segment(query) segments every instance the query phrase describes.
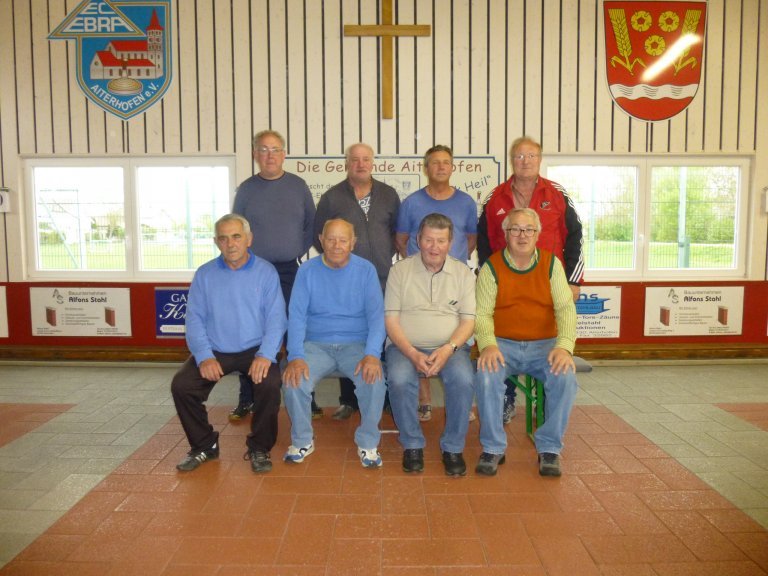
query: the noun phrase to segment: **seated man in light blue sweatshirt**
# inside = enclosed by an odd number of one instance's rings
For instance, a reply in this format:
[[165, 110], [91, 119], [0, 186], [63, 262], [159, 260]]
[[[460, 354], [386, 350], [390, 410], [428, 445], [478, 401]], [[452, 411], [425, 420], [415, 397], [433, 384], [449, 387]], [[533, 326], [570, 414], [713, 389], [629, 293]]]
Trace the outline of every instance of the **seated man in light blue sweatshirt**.
[[286, 462], [300, 463], [314, 451], [313, 432], [311, 420], [311, 395], [317, 382], [336, 370], [354, 381], [362, 421], [354, 434], [362, 466], [374, 468], [381, 466], [382, 461], [377, 449], [380, 438], [379, 428], [385, 393], [380, 354], [385, 336], [383, 299], [376, 269], [369, 261], [352, 254], [355, 243], [354, 227], [345, 220], [335, 219], [326, 221], [320, 239], [324, 254], [309, 260], [300, 267], [296, 277], [289, 306], [288, 355], [289, 362], [283, 374], [284, 399], [291, 422], [291, 445], [284, 457]]
[[250, 384], [255, 401], [250, 433], [246, 442], [248, 449], [245, 455], [255, 473], [269, 472], [272, 467], [270, 452], [277, 439], [280, 399], [280, 374], [276, 359], [287, 325], [284, 301], [277, 272], [273, 266], [250, 251], [252, 235], [248, 221], [240, 215], [228, 214], [217, 221], [215, 227], [215, 242], [221, 252], [219, 257], [203, 265], [197, 270], [189, 290], [186, 318], [186, 339], [191, 355], [175, 375], [171, 385], [172, 396], [183, 428], [192, 448], [176, 468], [181, 471], [192, 471], [202, 464], [219, 456], [219, 435], [209, 423], [204, 403], [215, 385], [224, 375], [234, 372], [242, 374]]

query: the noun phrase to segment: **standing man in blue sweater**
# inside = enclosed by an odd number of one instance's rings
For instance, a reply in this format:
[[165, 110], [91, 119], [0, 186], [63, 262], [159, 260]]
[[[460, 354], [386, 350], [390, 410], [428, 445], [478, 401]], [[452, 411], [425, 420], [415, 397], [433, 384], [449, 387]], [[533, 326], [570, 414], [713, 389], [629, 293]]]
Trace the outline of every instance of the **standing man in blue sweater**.
[[376, 270], [372, 263], [351, 253], [356, 241], [353, 225], [341, 218], [326, 221], [321, 238], [323, 253], [303, 264], [298, 271], [289, 309], [288, 352], [289, 362], [283, 374], [285, 404], [292, 423], [291, 434], [292, 443], [284, 457], [287, 462], [300, 463], [314, 451], [310, 404], [311, 394], [317, 382], [335, 370], [353, 380], [362, 420], [354, 435], [363, 467], [379, 467], [383, 463], [377, 449], [380, 439], [379, 423], [381, 418], [385, 391], [380, 355], [385, 336], [383, 298]]
[[176, 466], [179, 471], [190, 471], [219, 456], [218, 434], [209, 423], [204, 404], [216, 383], [226, 374], [237, 371], [248, 381], [255, 402], [246, 455], [254, 472], [261, 473], [271, 471], [270, 451], [276, 442], [280, 401], [280, 374], [276, 360], [287, 325], [284, 302], [277, 274], [273, 266], [250, 252], [252, 237], [248, 221], [240, 215], [230, 214], [217, 220], [215, 242], [222, 253], [219, 257], [204, 264], [197, 270], [189, 290], [186, 319], [186, 339], [191, 355], [172, 379], [171, 391], [179, 418], [191, 447], [190, 453]]
[[[282, 169], [286, 155], [286, 142], [281, 134], [273, 130], [263, 130], [253, 137], [253, 157], [259, 168], [259, 172], [241, 183], [236, 192], [232, 211], [243, 216], [249, 221], [254, 237], [251, 249], [255, 255], [272, 263], [278, 273], [285, 303], [289, 304], [292, 286], [299, 266], [298, 261], [312, 246], [315, 205], [306, 182], [301, 178]], [[241, 376], [239, 405], [230, 413], [230, 420], [240, 420], [251, 410], [254, 401], [250, 393], [251, 388], [246, 379]]]

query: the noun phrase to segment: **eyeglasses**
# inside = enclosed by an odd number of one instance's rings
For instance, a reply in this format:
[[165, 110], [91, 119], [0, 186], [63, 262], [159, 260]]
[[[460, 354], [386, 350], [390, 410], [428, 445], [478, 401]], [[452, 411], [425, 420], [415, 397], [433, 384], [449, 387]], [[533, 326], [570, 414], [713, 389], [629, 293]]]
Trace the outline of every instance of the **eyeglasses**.
[[532, 237], [538, 230], [534, 228], [522, 228], [515, 226], [513, 226], [504, 230], [514, 237], [520, 236], [522, 234], [528, 237]]
[[526, 159], [531, 160], [532, 160], [536, 159], [540, 157], [540, 154], [533, 153], [529, 153], [527, 154], [517, 154], [512, 156], [513, 160], [518, 161], [522, 161]]
[[270, 153], [274, 154], [278, 154], [282, 152], [283, 152], [283, 148], [277, 147], [258, 146], [260, 147], [257, 147], [257, 153], [265, 155]]

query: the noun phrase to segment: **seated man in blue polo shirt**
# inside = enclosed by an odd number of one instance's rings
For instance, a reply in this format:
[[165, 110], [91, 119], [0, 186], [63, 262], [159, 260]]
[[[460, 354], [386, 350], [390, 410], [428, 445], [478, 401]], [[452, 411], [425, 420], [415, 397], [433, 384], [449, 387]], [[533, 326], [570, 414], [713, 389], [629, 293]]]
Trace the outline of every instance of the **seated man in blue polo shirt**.
[[283, 374], [285, 404], [292, 423], [291, 434], [292, 443], [284, 457], [286, 462], [300, 463], [314, 451], [313, 432], [311, 420], [311, 395], [317, 382], [333, 372], [340, 372], [353, 381], [362, 420], [354, 435], [363, 467], [379, 467], [383, 463], [377, 449], [380, 439], [379, 422], [381, 418], [385, 392], [380, 353], [385, 336], [383, 312], [383, 299], [376, 269], [369, 261], [352, 254], [356, 240], [353, 225], [341, 218], [326, 221], [320, 239], [324, 253], [304, 263], [298, 270], [289, 307], [288, 364]]
[[240, 215], [228, 214], [217, 221], [215, 227], [215, 242], [221, 252], [219, 257], [204, 264], [197, 270], [189, 290], [186, 318], [186, 339], [191, 355], [172, 379], [172, 395], [181, 423], [191, 447], [190, 453], [176, 466], [179, 471], [190, 471], [219, 456], [218, 434], [210, 424], [204, 404], [216, 383], [226, 374], [236, 371], [245, 376], [253, 388], [254, 404], [246, 455], [254, 472], [261, 473], [271, 471], [270, 451], [276, 442], [278, 426], [277, 418], [280, 405], [280, 374], [276, 359], [287, 325], [284, 301], [277, 272], [272, 265], [249, 251], [252, 239], [249, 222]]

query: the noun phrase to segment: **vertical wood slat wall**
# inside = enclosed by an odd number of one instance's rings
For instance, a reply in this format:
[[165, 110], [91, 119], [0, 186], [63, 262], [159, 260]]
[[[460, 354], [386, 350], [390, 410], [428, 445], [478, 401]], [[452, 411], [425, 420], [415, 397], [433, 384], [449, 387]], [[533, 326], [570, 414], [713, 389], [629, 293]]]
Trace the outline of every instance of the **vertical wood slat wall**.
[[[0, 185], [11, 189], [16, 204], [21, 203], [20, 155], [236, 154], [238, 180], [253, 173], [249, 142], [254, 131], [270, 126], [287, 136], [290, 155], [339, 155], [352, 141], [367, 140], [382, 154], [420, 154], [433, 143], [449, 143], [457, 154], [494, 155], [502, 161], [512, 140], [525, 132], [541, 140], [547, 153], [607, 153], [750, 154], [756, 157], [751, 203], [754, 212], [759, 212], [761, 191], [768, 181], [768, 0], [708, 0], [706, 53], [699, 92], [687, 110], [667, 121], [650, 123], [632, 119], [611, 102], [606, 78], [601, 0], [393, 0], [396, 23], [432, 25], [431, 38], [395, 38], [395, 120], [380, 120], [380, 48], [376, 39], [342, 37], [343, 24], [374, 24], [381, 18], [379, 0], [174, 0], [173, 81], [163, 100], [138, 117], [125, 122], [88, 102], [76, 82], [75, 42], [47, 41], [47, 35], [79, 4], [79, 0], [0, 0]], [[18, 205], [0, 221], [0, 280], [20, 279], [23, 223]], [[765, 216], [757, 214], [751, 224], [755, 242], [765, 244]], [[765, 258], [765, 247], [754, 257], [752, 277], [765, 277], [758, 261]]]

